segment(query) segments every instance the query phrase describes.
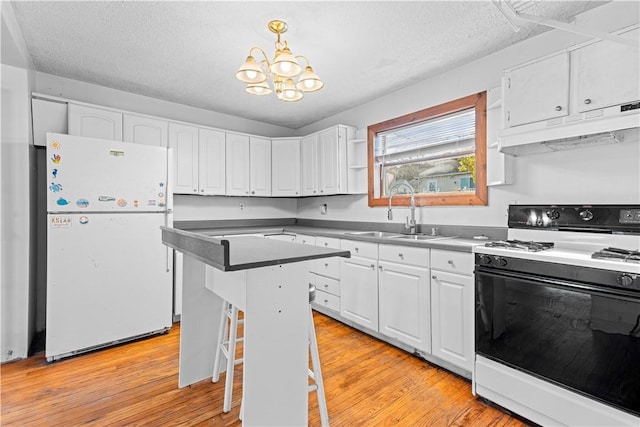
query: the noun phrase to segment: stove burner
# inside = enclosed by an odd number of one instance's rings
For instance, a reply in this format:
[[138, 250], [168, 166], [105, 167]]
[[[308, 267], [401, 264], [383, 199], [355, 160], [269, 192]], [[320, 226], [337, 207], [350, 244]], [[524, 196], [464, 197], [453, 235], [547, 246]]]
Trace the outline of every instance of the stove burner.
[[536, 242], [532, 241], [510, 240], [502, 241], [489, 242], [485, 244], [485, 247], [499, 247], [507, 249], [521, 250], [533, 252], [536, 252], [552, 248], [554, 247], [554, 243], [550, 242]]
[[620, 260], [626, 262], [635, 262], [640, 263], [640, 251], [635, 251], [617, 248], [609, 247], [594, 253], [591, 257], [597, 259], [607, 259]]

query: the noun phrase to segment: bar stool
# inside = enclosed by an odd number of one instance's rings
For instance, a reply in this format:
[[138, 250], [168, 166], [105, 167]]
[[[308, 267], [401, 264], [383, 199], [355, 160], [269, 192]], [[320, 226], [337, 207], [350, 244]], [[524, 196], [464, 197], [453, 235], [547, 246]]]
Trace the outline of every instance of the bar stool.
[[225, 389], [223, 405], [223, 411], [228, 413], [231, 409], [231, 404], [233, 388], [234, 366], [243, 362], [242, 358], [236, 359], [235, 357], [237, 344], [244, 341], [244, 337], [237, 337], [237, 328], [239, 324], [244, 324], [244, 320], [239, 318], [239, 309], [229, 302], [225, 300], [223, 306], [218, 337], [218, 342], [215, 355], [212, 382], [216, 383], [219, 379], [221, 364], [221, 356], [224, 355], [227, 362], [226, 370]]
[[[212, 381], [216, 383], [219, 379], [221, 354], [224, 354], [227, 361], [227, 374], [225, 384], [225, 391], [223, 407], [223, 412], [229, 412], [231, 408], [231, 400], [233, 389], [233, 372], [234, 366], [243, 362], [242, 358], [235, 360], [236, 344], [243, 341], [244, 337], [237, 337], [237, 325], [245, 323], [242, 319], [238, 319], [238, 308], [227, 301], [224, 301], [215, 360]], [[308, 374], [312, 381], [308, 388], [309, 392], [316, 391], [322, 427], [329, 427], [328, 413], [320, 364], [319, 354], [311, 304], [315, 299], [315, 286], [309, 283], [309, 346], [312, 368], [308, 370]], [[241, 402], [240, 419], [243, 415], [243, 406]]]

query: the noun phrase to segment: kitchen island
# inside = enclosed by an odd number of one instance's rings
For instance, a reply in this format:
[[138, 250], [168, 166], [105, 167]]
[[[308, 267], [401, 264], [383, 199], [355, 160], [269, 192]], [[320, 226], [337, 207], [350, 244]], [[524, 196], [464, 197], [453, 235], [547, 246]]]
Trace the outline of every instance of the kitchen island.
[[310, 262], [319, 258], [350, 257], [349, 251], [336, 250], [247, 236], [219, 239], [162, 226], [162, 240], [164, 244], [184, 254], [179, 373], [179, 388], [211, 377], [219, 330], [223, 300], [229, 301], [244, 312], [243, 396], [244, 408], [243, 425], [306, 425], [308, 416], [308, 369], [309, 293], [307, 277]]

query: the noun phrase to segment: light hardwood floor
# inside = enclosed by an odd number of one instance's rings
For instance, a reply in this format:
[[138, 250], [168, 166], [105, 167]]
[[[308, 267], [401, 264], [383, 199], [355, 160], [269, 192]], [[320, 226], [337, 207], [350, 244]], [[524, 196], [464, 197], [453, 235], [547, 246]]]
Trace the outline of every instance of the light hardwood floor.
[[[42, 353], [21, 361], [4, 364], [1, 368], [1, 426], [68, 426], [87, 425], [112, 426], [241, 426], [238, 419], [241, 393], [242, 367], [237, 365], [232, 412], [222, 413], [224, 374], [216, 385], [206, 380], [183, 389], [177, 388], [179, 341], [179, 323], [167, 334], [47, 364]], [[331, 426], [526, 426], [523, 422], [510, 416], [472, 396], [470, 382], [320, 314], [314, 313]], [[320, 425], [315, 393], [311, 393], [309, 425]]]

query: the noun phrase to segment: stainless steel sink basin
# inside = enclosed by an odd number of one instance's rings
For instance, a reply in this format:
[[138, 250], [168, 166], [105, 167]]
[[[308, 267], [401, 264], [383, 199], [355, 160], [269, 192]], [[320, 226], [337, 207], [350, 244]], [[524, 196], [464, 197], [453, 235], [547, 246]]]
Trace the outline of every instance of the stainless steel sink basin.
[[417, 234], [415, 235], [401, 235], [393, 237], [393, 239], [412, 240], [418, 240], [416, 241], [425, 240], [429, 240], [446, 239], [453, 238], [453, 236], [446, 236], [434, 235], [436, 236], [428, 235], [421, 235]]
[[361, 231], [357, 232], [348, 232], [344, 234], [351, 235], [381, 238], [392, 238], [401, 237], [402, 235], [398, 233], [385, 232], [381, 231]]

